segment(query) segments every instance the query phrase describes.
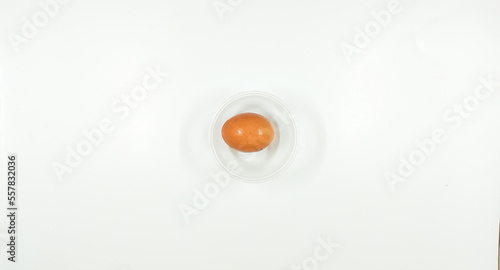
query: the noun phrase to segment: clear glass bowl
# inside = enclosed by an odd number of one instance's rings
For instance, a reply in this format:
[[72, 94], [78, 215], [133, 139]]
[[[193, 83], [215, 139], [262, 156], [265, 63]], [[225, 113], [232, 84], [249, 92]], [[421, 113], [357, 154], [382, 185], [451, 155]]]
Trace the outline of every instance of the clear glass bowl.
[[[290, 164], [296, 154], [299, 136], [296, 122], [292, 114], [279, 99], [269, 94], [262, 92], [245, 92], [232, 98], [224, 104], [215, 117], [210, 132], [210, 137], [211, 149], [218, 163], [233, 176], [237, 179], [249, 182], [261, 182], [269, 180], [276, 177], [284, 171]], [[228, 119], [238, 114], [247, 112], [256, 113], [262, 115], [268, 119], [274, 127], [275, 133], [274, 139], [268, 147], [258, 152], [250, 153], [246, 153], [240, 152], [229, 147], [224, 141], [221, 134], [222, 127]]]

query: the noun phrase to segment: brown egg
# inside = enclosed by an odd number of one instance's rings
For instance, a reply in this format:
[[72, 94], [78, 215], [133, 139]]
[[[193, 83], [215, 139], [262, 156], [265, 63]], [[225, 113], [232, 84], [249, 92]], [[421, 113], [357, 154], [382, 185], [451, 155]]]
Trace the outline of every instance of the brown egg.
[[253, 113], [243, 113], [235, 116], [226, 121], [222, 128], [222, 136], [227, 145], [234, 149], [243, 152], [257, 152], [267, 147], [272, 141], [274, 137], [274, 129], [271, 123], [266, 118], [261, 115]]

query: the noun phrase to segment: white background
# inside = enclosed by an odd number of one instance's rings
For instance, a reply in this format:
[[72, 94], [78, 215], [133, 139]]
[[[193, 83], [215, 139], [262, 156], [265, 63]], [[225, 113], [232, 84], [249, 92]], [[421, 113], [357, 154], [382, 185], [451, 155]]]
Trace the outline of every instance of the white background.
[[[278, 270], [302, 264], [319, 247], [316, 239], [330, 237], [341, 246], [315, 269], [419, 270], [424, 269], [493, 270], [497, 267], [500, 143], [500, 90], [490, 95], [456, 128], [442, 117], [456, 104], [473, 94], [482, 77], [500, 81], [500, 2], [491, 0], [400, 1], [401, 11], [348, 62], [340, 47], [344, 43], [353, 45], [357, 29], [374, 20], [371, 13], [387, 9], [388, 1], [221, 1], [232, 8], [218, 13], [212, 0], [194, 1], [77, 1], [59, 5], [59, 9], [25, 44], [12, 44], [12, 34], [21, 36], [25, 21], [44, 10], [37, 1], [2, 1], [0, 7], [1, 173], [4, 180], [8, 153], [19, 154], [18, 204], [18, 263], [6, 261], [6, 215], [0, 215], [1, 269], [73, 270], [198, 269]], [[284, 174], [265, 183], [251, 184], [234, 180], [187, 224], [178, 207], [191, 204], [196, 192], [212, 182], [210, 175], [221, 171], [209, 150], [208, 132], [214, 116], [227, 99], [248, 89], [274, 94], [289, 106], [299, 125], [302, 140], [294, 162]], [[400, 157], [407, 158], [416, 148], [414, 141], [429, 138], [436, 127], [445, 131], [447, 138], [393, 193], [383, 174], [397, 171]], [[86, 139], [82, 131], [97, 128], [104, 118], [112, 119], [114, 128], [93, 151], [59, 181], [52, 167], [55, 162], [64, 163], [67, 149]], [[123, 119], [112, 108], [112, 103], [143, 81], [148, 66], [170, 71], [170, 75]], [[6, 178], [0, 186], [1, 207], [6, 204]]]

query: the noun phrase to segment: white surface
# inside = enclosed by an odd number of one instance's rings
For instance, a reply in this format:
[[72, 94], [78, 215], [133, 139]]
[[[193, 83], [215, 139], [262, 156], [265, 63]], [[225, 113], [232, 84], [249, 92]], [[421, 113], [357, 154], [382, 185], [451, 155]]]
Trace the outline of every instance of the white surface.
[[[490, 74], [500, 82], [500, 22], [498, 1], [401, 1], [402, 11], [348, 64], [340, 48], [341, 42], [352, 43], [357, 28], [373, 20], [370, 12], [386, 9], [388, 1], [231, 1], [235, 6], [220, 19], [211, 1], [69, 1], [16, 53], [9, 40], [9, 33], [20, 34], [24, 19], [42, 10], [37, 1], [4, 1], [0, 1], [1, 135], [1, 174], [4, 178], [7, 152], [19, 154], [19, 221], [18, 264], [7, 262], [2, 241], [1, 269], [99, 270], [166, 269], [224, 269], [253, 270], [290, 269], [313, 255], [318, 246], [317, 239], [329, 236], [339, 245], [317, 269], [419, 270], [424, 269], [495, 270], [497, 266], [500, 142], [500, 90], [490, 95], [456, 130], [442, 116], [473, 93], [480, 77]], [[191, 205], [195, 192], [212, 183], [211, 175], [221, 172], [209, 150], [208, 133], [213, 117], [228, 98], [245, 90], [265, 91], [277, 96], [287, 104], [304, 132], [294, 164], [279, 178], [257, 184], [233, 181], [187, 224], [179, 210], [181, 204]], [[416, 149], [414, 141], [430, 137], [435, 127], [444, 130], [448, 139], [403, 183], [397, 185], [393, 193], [383, 176], [388, 171], [397, 171], [400, 156], [406, 158]], [[64, 162], [67, 147], [74, 147], [85, 138], [82, 131], [96, 128], [105, 117], [111, 120], [115, 129], [60, 182], [52, 169], [52, 162]], [[125, 117], [111, 108], [114, 101], [143, 81], [149, 68], [158, 65], [172, 73]], [[0, 201], [4, 205], [7, 185], [0, 184]], [[5, 214], [0, 217], [4, 234]]]

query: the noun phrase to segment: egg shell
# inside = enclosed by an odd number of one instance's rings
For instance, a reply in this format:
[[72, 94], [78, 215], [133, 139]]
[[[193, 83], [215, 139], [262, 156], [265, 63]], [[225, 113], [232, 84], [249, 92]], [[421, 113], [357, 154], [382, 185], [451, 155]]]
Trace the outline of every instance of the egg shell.
[[222, 128], [222, 136], [227, 145], [234, 149], [243, 152], [257, 152], [269, 146], [274, 137], [274, 129], [272, 125], [264, 116], [254, 113], [244, 113], [234, 116], [226, 121]]

